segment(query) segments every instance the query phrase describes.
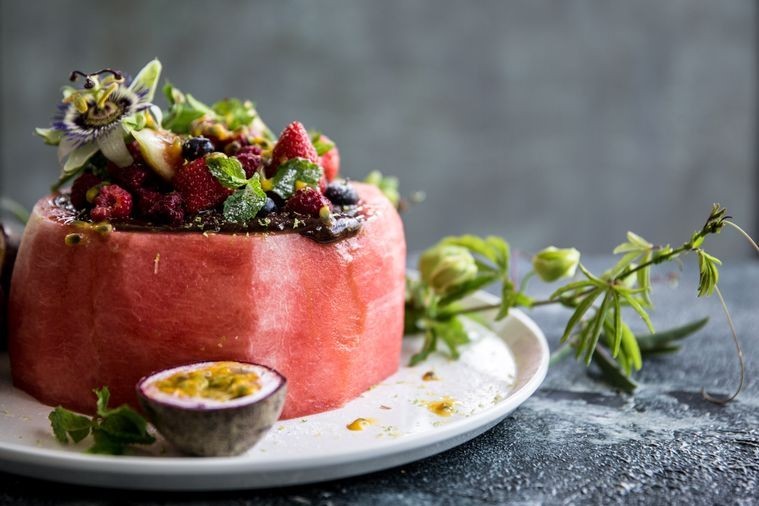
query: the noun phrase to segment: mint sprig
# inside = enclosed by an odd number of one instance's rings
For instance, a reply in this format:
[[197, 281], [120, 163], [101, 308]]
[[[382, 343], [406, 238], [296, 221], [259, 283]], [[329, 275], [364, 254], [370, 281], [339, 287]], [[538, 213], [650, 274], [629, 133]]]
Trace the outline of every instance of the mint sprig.
[[229, 221], [234, 223], [243, 224], [252, 220], [265, 205], [267, 197], [261, 186], [260, 174], [256, 173], [251, 178], [247, 178], [244, 170], [237, 157], [228, 157], [222, 153], [214, 153], [207, 156], [205, 160], [210, 172], [222, 186], [236, 191], [224, 201], [223, 215]]
[[170, 106], [167, 114], [163, 117], [162, 127], [176, 133], [183, 134], [188, 133], [192, 122], [206, 115], [215, 116], [213, 109], [194, 98], [192, 95], [183, 93], [168, 81], [163, 88], [163, 92], [167, 99]]
[[309, 135], [313, 145], [316, 150], [318, 156], [322, 156], [331, 150], [335, 145], [334, 143], [328, 140], [321, 132], [317, 131], [309, 131]]
[[285, 200], [291, 197], [296, 191], [295, 186], [296, 181], [300, 181], [307, 186], [317, 188], [323, 175], [323, 169], [318, 165], [304, 158], [293, 158], [280, 165], [275, 175], [272, 180], [272, 191]]
[[55, 437], [61, 444], [67, 444], [70, 440], [76, 443], [81, 441], [92, 433], [93, 439], [93, 444], [87, 451], [91, 453], [117, 455], [122, 455], [131, 444], [152, 444], [156, 439], [147, 432], [147, 422], [142, 416], [127, 405], [123, 405], [112, 409], [108, 408], [110, 393], [106, 386], [102, 388], [93, 390], [97, 397], [96, 408], [96, 415], [92, 418], [75, 413], [60, 406], [56, 407], [48, 416]]
[[223, 120], [227, 127], [231, 130], [235, 130], [242, 127], [250, 125], [257, 115], [254, 105], [251, 101], [244, 101], [234, 98], [230, 98], [214, 103], [212, 107], [213, 111], [217, 114], [219, 118]]

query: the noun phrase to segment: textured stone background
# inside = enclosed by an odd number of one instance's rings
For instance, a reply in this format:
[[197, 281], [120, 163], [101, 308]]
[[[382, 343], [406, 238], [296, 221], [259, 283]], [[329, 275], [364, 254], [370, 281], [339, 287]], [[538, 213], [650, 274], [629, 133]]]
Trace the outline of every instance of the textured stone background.
[[[118, 2], [57, 0], [26, 1], [0, 0], [0, 126], [0, 192], [32, 205], [56, 176], [55, 153], [31, 135], [34, 126], [45, 125], [59, 96], [58, 89], [73, 68], [95, 70], [107, 65], [134, 71], [155, 55], [165, 63], [165, 76], [207, 102], [227, 95], [255, 98], [265, 119], [277, 131], [294, 118], [327, 132], [341, 145], [346, 173], [360, 179], [372, 168], [399, 175], [404, 191], [426, 190], [429, 202], [411, 212], [407, 221], [411, 250], [423, 249], [444, 234], [466, 232], [505, 234], [522, 249], [533, 250], [551, 243], [575, 246], [586, 252], [607, 253], [630, 228], [657, 242], [678, 240], [699, 225], [713, 200], [722, 202], [749, 230], [757, 227], [755, 136], [756, 106], [756, 3], [751, 0], [635, 0], [420, 1], [272, 0], [259, 2], [195, 0]], [[734, 257], [751, 252], [733, 235], [721, 241], [716, 252]]]
[[[710, 315], [711, 321], [704, 329], [687, 340], [681, 353], [647, 361], [637, 379], [641, 386], [633, 397], [616, 394], [571, 359], [551, 368], [541, 389], [504, 421], [480, 437], [435, 457], [385, 471], [345, 480], [277, 490], [176, 494], [104, 490], [50, 484], [0, 473], [0, 504], [90, 506], [110, 504], [192, 506], [211, 504], [238, 505], [371, 505], [604, 504], [728, 504], [747, 505], [759, 503], [759, 347], [757, 343], [759, 266], [754, 262], [737, 262], [724, 267], [720, 284], [743, 342], [748, 374], [744, 391], [736, 401], [723, 407], [702, 400], [700, 390], [703, 386], [713, 393], [727, 393], [737, 385], [737, 361], [717, 299], [695, 298], [697, 275], [689, 260], [678, 288], [659, 285], [653, 297], [658, 310], [651, 316], [660, 330]], [[554, 348], [568, 316], [565, 310], [544, 308], [531, 312]], [[587, 261], [592, 269], [600, 271], [613, 260], [608, 258]]]

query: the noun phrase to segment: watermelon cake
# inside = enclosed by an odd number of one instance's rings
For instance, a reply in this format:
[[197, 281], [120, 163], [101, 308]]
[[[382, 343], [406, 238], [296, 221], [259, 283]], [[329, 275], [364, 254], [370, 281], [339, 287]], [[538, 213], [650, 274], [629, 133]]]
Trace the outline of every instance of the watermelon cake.
[[135, 386], [139, 378], [159, 370], [196, 362], [223, 360], [259, 363], [279, 371], [289, 382], [282, 418], [304, 416], [340, 406], [398, 370], [403, 330], [405, 245], [402, 223], [393, 204], [374, 186], [341, 179], [339, 151], [329, 138], [294, 121], [275, 137], [250, 102], [228, 98], [209, 106], [167, 84], [164, 88], [170, 107], [164, 111], [152, 104], [162, 66], [155, 59], [132, 79], [110, 68], [94, 74], [73, 72], [70, 79], [81, 86], [67, 87], [51, 128], [37, 130], [47, 143], [57, 145], [63, 171], [53, 193], [39, 200], [25, 229], [14, 269], [9, 300], [8, 341], [14, 384], [43, 402], [85, 412], [92, 410], [92, 389], [108, 385], [115, 405], [124, 401], [138, 408]]

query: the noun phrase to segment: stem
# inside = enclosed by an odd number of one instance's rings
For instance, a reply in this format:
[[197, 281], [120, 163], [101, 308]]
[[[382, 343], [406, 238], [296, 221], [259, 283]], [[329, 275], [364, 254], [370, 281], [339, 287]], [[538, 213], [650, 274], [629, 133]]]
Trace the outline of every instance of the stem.
[[535, 271], [531, 270], [526, 274], [525, 275], [521, 282], [519, 291], [521, 292], [525, 292], [529, 279], [535, 275]]
[[649, 266], [665, 262], [674, 256], [678, 255], [684, 251], [688, 251], [692, 249], [692, 242], [688, 242], [668, 253], [652, 259], [637, 266], [632, 269], [621, 274], [614, 279], [616, 280], [620, 280], [625, 278], [636, 272]]
[[724, 398], [715, 397], [706, 392], [705, 388], [702, 388], [702, 394], [703, 398], [711, 402], [719, 404], [725, 404], [735, 399], [742, 390], [744, 384], [745, 374], [745, 368], [744, 357], [741, 345], [736, 332], [734, 324], [724, 299], [717, 285], [715, 287], [715, 291], [720, 301], [728, 323], [733, 341], [735, 345], [739, 362], [740, 374], [739, 384], [735, 392], [728, 397]]
[[744, 236], [757, 252], [759, 254], [759, 246], [748, 233], [744, 231], [741, 227], [734, 223], [730, 221], [725, 220], [723, 223], [727, 224], [733, 227], [740, 233]]

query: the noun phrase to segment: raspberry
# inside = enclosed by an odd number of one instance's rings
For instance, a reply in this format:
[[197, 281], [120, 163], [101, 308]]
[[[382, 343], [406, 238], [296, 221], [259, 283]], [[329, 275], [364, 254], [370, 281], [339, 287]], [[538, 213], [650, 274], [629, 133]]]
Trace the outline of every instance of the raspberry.
[[248, 178], [252, 177], [258, 169], [263, 163], [263, 158], [259, 155], [255, 154], [251, 152], [245, 152], [241, 153], [239, 151], [236, 157], [240, 162], [245, 170], [246, 176]]
[[324, 135], [320, 136], [322, 141], [332, 143], [334, 146], [320, 157], [319, 162], [323, 169], [327, 180], [331, 182], [338, 176], [340, 169], [340, 156], [338, 148], [331, 139]]
[[204, 159], [200, 158], [184, 165], [177, 172], [172, 181], [175, 189], [183, 197], [185, 209], [190, 213], [196, 213], [203, 210], [213, 208], [223, 203], [233, 191], [223, 187], [210, 173]]
[[167, 223], [176, 227], [181, 226], [184, 222], [184, 214], [183, 201], [181, 195], [176, 192], [165, 194], [150, 190], [141, 190], [138, 196], [137, 210], [141, 217], [150, 221], [158, 223]]
[[119, 167], [109, 162], [108, 169], [109, 174], [115, 182], [132, 193], [136, 193], [145, 188], [154, 189], [158, 187], [159, 181], [155, 173], [139, 161], [127, 167]]
[[316, 163], [318, 162], [318, 156], [316, 151], [305, 128], [300, 122], [294, 121], [287, 126], [282, 132], [272, 151], [272, 159], [270, 164], [266, 169], [266, 177], [273, 177], [280, 164], [292, 158], [304, 158]]
[[238, 156], [242, 154], [246, 154], [261, 155], [262, 151], [261, 147], [256, 145], [245, 145], [240, 148], [237, 153]]
[[91, 173], [83, 173], [75, 180], [71, 188], [71, 201], [74, 207], [79, 210], [85, 209], [91, 207], [91, 203], [87, 201], [86, 196], [89, 189], [103, 182], [100, 178]]
[[327, 206], [331, 211], [332, 205], [326, 197], [316, 189], [310, 187], [306, 187], [296, 192], [285, 204], [286, 209], [297, 213], [315, 216], [319, 216], [321, 208]]
[[114, 184], [110, 184], [102, 187], [94, 200], [94, 207], [91, 212], [91, 216], [94, 221], [101, 221], [111, 219], [123, 219], [128, 218], [131, 214], [133, 203], [132, 195], [124, 189], [119, 186]]
[[357, 204], [359, 199], [358, 194], [352, 186], [346, 183], [332, 182], [328, 186], [324, 195], [335, 205], [345, 206]]

